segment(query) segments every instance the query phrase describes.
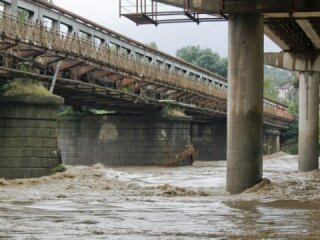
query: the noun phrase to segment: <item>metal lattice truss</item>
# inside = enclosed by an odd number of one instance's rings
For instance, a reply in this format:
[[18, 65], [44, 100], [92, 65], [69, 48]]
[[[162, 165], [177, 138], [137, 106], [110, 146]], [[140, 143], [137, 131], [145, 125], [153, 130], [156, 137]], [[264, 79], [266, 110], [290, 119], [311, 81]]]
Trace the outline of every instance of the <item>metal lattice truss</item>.
[[124, 16], [133, 21], [138, 25], [148, 24], [152, 24], [156, 25], [164, 23], [176, 23], [195, 22], [199, 24], [201, 22], [206, 22], [223, 21], [227, 20], [222, 16], [217, 14], [208, 14], [204, 12], [192, 10], [190, 3], [190, 0], [182, 0], [182, 6], [178, 8], [174, 6], [169, 6], [154, 0], [119, 0], [119, 4], [120, 16]]

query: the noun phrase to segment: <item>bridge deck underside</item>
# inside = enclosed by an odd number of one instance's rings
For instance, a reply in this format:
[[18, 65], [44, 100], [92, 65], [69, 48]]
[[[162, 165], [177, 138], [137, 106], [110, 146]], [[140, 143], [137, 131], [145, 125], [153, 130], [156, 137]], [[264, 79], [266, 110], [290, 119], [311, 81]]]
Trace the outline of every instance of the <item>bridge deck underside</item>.
[[[312, 51], [320, 49], [320, 0], [314, 0], [261, 0], [257, 1], [243, 0], [233, 1], [235, 0], [191, 0], [187, 1], [181, 0], [159, 0], [151, 1], [154, 4], [166, 5], [168, 8], [155, 8], [149, 9], [144, 5], [148, 6], [150, 1], [146, 2], [136, 2], [136, 8], [132, 7], [136, 12], [130, 12], [122, 15], [139, 24], [144, 15], [150, 15], [156, 20], [163, 15], [163, 9], [175, 11], [179, 10], [184, 14], [191, 11], [195, 16], [198, 14], [207, 14], [210, 16], [215, 16], [217, 20], [227, 20], [230, 15], [237, 14], [250, 14], [254, 13], [263, 14], [265, 21], [265, 34], [281, 48], [287, 51], [293, 51], [297, 52], [304, 51]], [[178, 21], [166, 17], [168, 21], [163, 20], [159, 21], [144, 21], [143, 24], [147, 24], [174, 23]], [[196, 18], [192, 21], [199, 23]], [[209, 19], [204, 19], [204, 21], [209, 21]]]
[[293, 18], [295, 17], [269, 17], [265, 18], [265, 32], [268, 37], [281, 47], [284, 51], [303, 52], [316, 51], [320, 49], [320, 23], [320, 12], [313, 17], [308, 17], [306, 16]]
[[[186, 110], [188, 114], [200, 119], [226, 118], [226, 91], [219, 89], [188, 79], [181, 75], [171, 73], [158, 68], [129, 58], [129, 57], [99, 46], [85, 40], [73, 37], [63, 36], [41, 26], [30, 23], [20, 23], [11, 17], [4, 17], [0, 22], [1, 37], [0, 42], [0, 54], [2, 59], [0, 68], [2, 77], [8, 79], [18, 77], [30, 77], [41, 81], [49, 86], [57, 67], [59, 71], [54, 93], [65, 97], [67, 103], [74, 106], [87, 106], [102, 109], [114, 110], [126, 113], [144, 113], [148, 111], [158, 111], [164, 106], [178, 106]], [[275, 125], [281, 128], [286, 128], [292, 119], [285, 111], [278, 111], [265, 105], [265, 124]]]

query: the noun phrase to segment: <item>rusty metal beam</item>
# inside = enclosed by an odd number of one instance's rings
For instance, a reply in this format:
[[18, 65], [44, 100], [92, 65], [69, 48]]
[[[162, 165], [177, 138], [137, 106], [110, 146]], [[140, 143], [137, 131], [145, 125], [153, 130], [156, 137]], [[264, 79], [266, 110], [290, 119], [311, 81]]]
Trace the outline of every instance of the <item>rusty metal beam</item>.
[[61, 71], [70, 70], [68, 69], [74, 68], [82, 64], [82, 62], [80, 61], [69, 60], [66, 59], [61, 61], [62, 62], [60, 70]]
[[119, 88], [123, 88], [129, 86], [129, 85], [133, 85], [137, 80], [136, 80], [132, 78], [123, 78], [123, 79], [119, 81], [119, 85], [118, 86]]
[[77, 76], [82, 76], [82, 75], [90, 73], [97, 70], [97, 68], [89, 65], [85, 65], [83, 66], [78, 66], [75, 70], [76, 77]]

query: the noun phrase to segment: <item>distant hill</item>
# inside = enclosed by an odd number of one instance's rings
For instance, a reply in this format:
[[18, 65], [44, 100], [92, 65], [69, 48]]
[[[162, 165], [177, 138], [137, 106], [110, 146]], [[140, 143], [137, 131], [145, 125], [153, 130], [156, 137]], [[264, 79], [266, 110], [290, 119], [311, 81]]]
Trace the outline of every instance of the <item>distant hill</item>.
[[289, 82], [294, 82], [296, 81], [296, 77], [294, 73], [294, 72], [289, 71], [273, 67], [265, 65], [264, 68], [264, 79], [272, 79], [273, 85], [273, 86], [278, 88], [284, 85]]

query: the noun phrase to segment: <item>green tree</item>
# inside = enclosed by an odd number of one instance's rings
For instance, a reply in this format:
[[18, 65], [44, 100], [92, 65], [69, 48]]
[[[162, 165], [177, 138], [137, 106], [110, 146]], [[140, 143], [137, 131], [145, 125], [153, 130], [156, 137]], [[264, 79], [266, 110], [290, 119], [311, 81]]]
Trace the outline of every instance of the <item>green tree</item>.
[[28, 19], [29, 15], [28, 11], [27, 11], [23, 9], [18, 8], [17, 12], [17, 16], [20, 21], [24, 21]]
[[264, 79], [269, 78], [273, 79], [275, 87], [280, 87], [289, 82], [294, 82], [296, 79], [295, 74], [294, 74], [290, 71], [282, 69], [277, 68], [270, 66], [265, 65], [264, 68]]
[[264, 96], [273, 100], [278, 100], [278, 91], [276, 87], [274, 79], [269, 76], [264, 78]]
[[212, 72], [220, 75], [224, 77], [227, 77], [227, 59], [223, 57], [220, 57], [219, 53], [214, 52], [209, 48], [201, 49], [199, 45], [197, 46], [187, 46], [177, 50], [176, 55], [177, 57], [193, 64], [199, 66]]
[[284, 150], [282, 151], [288, 152], [292, 154], [297, 154], [298, 152], [298, 98], [296, 97], [291, 100], [288, 105], [289, 107], [288, 111], [293, 115], [294, 119], [292, 123], [290, 124], [288, 129], [285, 133], [285, 140], [286, 140], [282, 149]]

